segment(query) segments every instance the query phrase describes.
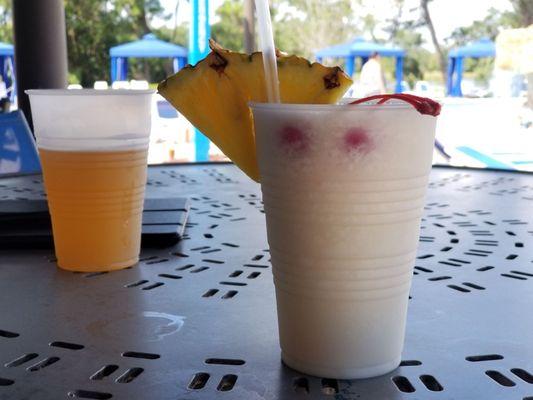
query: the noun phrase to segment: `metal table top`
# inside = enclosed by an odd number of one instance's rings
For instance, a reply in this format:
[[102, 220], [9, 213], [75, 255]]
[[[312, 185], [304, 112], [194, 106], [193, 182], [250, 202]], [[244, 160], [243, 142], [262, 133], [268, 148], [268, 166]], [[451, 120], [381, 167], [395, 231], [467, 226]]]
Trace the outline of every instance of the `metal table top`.
[[[504, 172], [435, 168], [432, 173], [410, 301], [406, 342], [402, 366], [388, 375], [369, 380], [341, 381], [305, 376], [280, 363], [273, 287], [259, 187], [231, 165], [152, 166], [149, 172], [148, 197], [190, 195], [192, 207], [184, 241], [172, 248], [143, 251], [139, 266], [112, 273], [79, 274], [57, 270], [52, 252], [46, 250], [8, 251], [0, 252], [0, 399], [155, 399], [159, 400], [232, 399], [499, 399], [533, 399], [533, 322], [530, 311], [533, 300], [533, 175]], [[30, 198], [43, 196], [41, 177], [29, 176], [0, 180], [0, 198]]]

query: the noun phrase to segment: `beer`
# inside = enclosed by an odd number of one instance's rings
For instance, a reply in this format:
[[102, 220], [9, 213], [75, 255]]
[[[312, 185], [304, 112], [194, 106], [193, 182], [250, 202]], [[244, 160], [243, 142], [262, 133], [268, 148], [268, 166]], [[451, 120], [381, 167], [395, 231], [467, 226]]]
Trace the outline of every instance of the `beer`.
[[59, 266], [68, 270], [81, 271], [101, 271], [121, 269], [136, 263], [139, 257], [143, 202], [147, 172], [147, 149], [118, 151], [59, 151], [40, 148], [39, 150], [52, 221], [55, 250]]

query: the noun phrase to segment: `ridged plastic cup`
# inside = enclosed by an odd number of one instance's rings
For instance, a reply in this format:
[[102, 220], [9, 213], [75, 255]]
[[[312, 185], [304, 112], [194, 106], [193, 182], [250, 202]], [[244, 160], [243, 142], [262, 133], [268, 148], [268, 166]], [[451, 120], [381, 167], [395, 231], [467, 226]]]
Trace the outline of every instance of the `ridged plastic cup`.
[[147, 157], [151, 120], [151, 99], [154, 92], [150, 90], [27, 90], [31, 105], [32, 115], [52, 222], [55, 249], [58, 266], [66, 270], [91, 272], [116, 270], [128, 267], [138, 262], [140, 247], [142, 216], [147, 170]]
[[404, 339], [407, 306], [432, 155], [436, 117], [420, 114], [407, 103], [378, 105], [319, 105], [251, 104], [254, 118], [258, 159], [277, 302], [280, 340], [283, 361], [292, 368], [316, 376], [341, 379], [369, 378], [387, 373], [399, 366]]

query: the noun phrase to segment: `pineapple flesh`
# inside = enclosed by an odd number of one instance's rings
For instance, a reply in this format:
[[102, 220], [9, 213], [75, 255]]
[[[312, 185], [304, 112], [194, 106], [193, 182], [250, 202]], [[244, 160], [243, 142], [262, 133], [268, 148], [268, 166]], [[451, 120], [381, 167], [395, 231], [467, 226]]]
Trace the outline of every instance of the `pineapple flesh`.
[[[194, 66], [187, 66], [158, 85], [158, 91], [164, 97], [197, 128], [208, 137], [244, 172], [254, 180], [259, 181], [259, 173], [256, 158], [255, 143], [252, 114], [247, 102], [267, 102], [262, 56], [259, 51], [250, 55], [228, 51], [211, 41], [211, 51], [208, 56]], [[280, 94], [282, 103], [321, 104], [336, 103], [344, 94], [353, 82], [339, 67], [326, 67], [318, 63], [312, 63], [301, 57], [277, 54]]]

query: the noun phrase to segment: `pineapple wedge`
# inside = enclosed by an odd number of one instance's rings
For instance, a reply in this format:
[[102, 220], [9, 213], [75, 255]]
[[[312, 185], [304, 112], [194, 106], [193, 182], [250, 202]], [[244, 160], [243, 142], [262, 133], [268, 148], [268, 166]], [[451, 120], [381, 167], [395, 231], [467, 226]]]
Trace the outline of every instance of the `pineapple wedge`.
[[[160, 83], [158, 87], [159, 93], [164, 97], [197, 128], [208, 137], [244, 172], [255, 181], [259, 181], [259, 173], [256, 159], [255, 142], [252, 115], [247, 102], [267, 102], [264, 80], [264, 73], [261, 53], [257, 52], [250, 55], [228, 51], [211, 40], [210, 45], [212, 51], [209, 55], [194, 66], [189, 65]], [[326, 67], [318, 63], [311, 63], [302, 57], [282, 55], [279, 51], [277, 55], [281, 101], [285, 103], [324, 104], [338, 102], [353, 82], [339, 67]]]

